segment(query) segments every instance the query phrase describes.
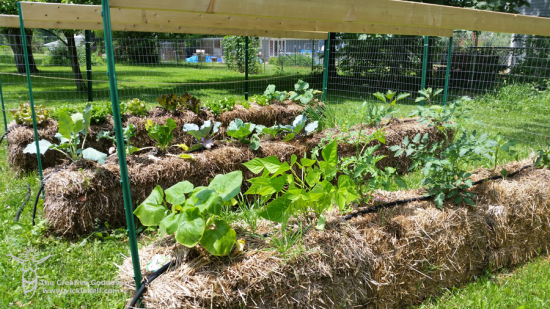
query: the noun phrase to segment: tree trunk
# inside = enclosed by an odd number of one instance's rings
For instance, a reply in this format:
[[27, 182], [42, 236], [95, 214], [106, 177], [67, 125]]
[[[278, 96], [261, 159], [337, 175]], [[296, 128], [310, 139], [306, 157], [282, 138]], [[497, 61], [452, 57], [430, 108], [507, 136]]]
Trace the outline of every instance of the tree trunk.
[[[25, 65], [25, 61], [20, 29], [16, 28], [8, 28], [2, 33], [6, 34], [7, 40], [10, 47], [14, 55], [14, 59], [18, 73], [22, 74], [26, 74]], [[31, 29], [26, 31], [27, 47], [30, 73], [39, 73], [39, 70], [37, 69], [35, 61], [32, 50], [32, 38], [33, 34]]]
[[87, 91], [86, 83], [83, 78], [80, 68], [78, 57], [77, 49], [75, 40], [74, 33], [70, 32], [64, 32], [67, 40], [67, 44], [71, 66], [76, 86], [78, 91], [82, 92]]

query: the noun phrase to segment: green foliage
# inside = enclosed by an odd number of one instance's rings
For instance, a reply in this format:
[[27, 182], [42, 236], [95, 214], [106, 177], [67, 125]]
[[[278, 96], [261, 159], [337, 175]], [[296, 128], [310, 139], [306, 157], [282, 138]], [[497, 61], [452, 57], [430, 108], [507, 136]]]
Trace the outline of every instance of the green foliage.
[[289, 99], [295, 102], [301, 103], [302, 105], [306, 105], [310, 103], [314, 99], [314, 95], [323, 93], [321, 91], [312, 89], [309, 89], [309, 83], [305, 82], [301, 80], [297, 80], [299, 81], [295, 84], [295, 91], [292, 91], [288, 94], [290, 95]]
[[100, 124], [106, 121], [107, 117], [108, 114], [109, 116], [109, 109], [108, 107], [104, 107], [94, 106], [91, 112], [91, 116], [90, 120], [91, 124]]
[[[212, 125], [211, 121], [209, 120], [204, 122], [200, 128], [195, 124], [184, 124], [183, 131], [193, 136], [196, 140], [203, 148], [210, 149], [214, 144], [211, 136], [217, 133], [221, 124], [220, 122], [216, 122]], [[191, 148], [195, 149], [194, 147]]]
[[166, 124], [167, 125], [161, 125], [154, 123], [150, 120], [147, 120], [145, 127], [148, 133], [149, 137], [157, 142], [156, 147], [161, 151], [165, 151], [169, 146], [173, 138], [173, 134], [172, 132], [177, 126], [176, 122], [172, 118], [168, 118]]
[[193, 112], [198, 115], [200, 111], [201, 105], [201, 100], [197, 98], [190, 94], [186, 92], [180, 97], [180, 101], [183, 109], [185, 109]]
[[147, 106], [145, 102], [138, 99], [139, 98], [136, 98], [129, 100], [120, 104], [120, 108], [121, 114], [129, 114], [137, 116], [146, 116], [148, 112], [148, 110]]
[[[252, 150], [257, 150], [260, 146], [260, 139], [258, 133], [260, 132], [255, 124], [251, 123], [245, 123], [240, 119], [237, 118], [231, 122], [227, 128], [227, 136], [237, 139], [244, 144], [249, 144]], [[256, 129], [256, 133], [254, 134], [255, 129]]]
[[476, 130], [468, 135], [464, 129], [459, 138], [453, 143], [446, 148], [442, 150], [439, 156], [429, 157], [423, 159], [425, 164], [422, 170], [424, 177], [422, 184], [428, 187], [428, 194], [435, 195], [434, 200], [438, 207], [443, 207], [443, 201], [447, 198], [454, 198], [455, 205], [463, 202], [475, 206], [473, 200], [474, 194], [465, 190], [472, 188], [473, 182], [469, 177], [472, 175], [463, 169], [469, 163], [486, 160], [491, 161], [492, 146], [495, 142], [487, 139], [486, 133], [478, 137]]
[[250, 231], [254, 234], [256, 233], [258, 226], [258, 221], [260, 220], [259, 211], [263, 208], [264, 204], [259, 196], [258, 196], [251, 201], [251, 200], [242, 197], [242, 195], [238, 202], [238, 205], [242, 215], [244, 221], [247, 225]]
[[283, 136], [284, 141], [289, 141], [293, 139], [298, 136], [303, 136], [308, 135], [312, 133], [317, 129], [319, 124], [317, 120], [306, 125], [308, 118], [304, 115], [298, 115], [294, 120], [292, 125], [275, 125], [271, 127], [258, 126], [256, 130], [259, 133], [273, 136], [274, 138], [278, 135]]
[[394, 96], [398, 93], [391, 90], [388, 90], [386, 94], [383, 94], [379, 92], [374, 93], [373, 95], [377, 98], [384, 103], [388, 103], [391, 105], [389, 106], [393, 106], [397, 103], [396, 102], [401, 100], [411, 95], [408, 93], [401, 93], [396, 96]]
[[[277, 157], [256, 158], [243, 164], [254, 174], [261, 174], [261, 176], [247, 180], [252, 184], [245, 194], [251, 194], [260, 195], [264, 201], [270, 201], [260, 213], [261, 217], [271, 221], [282, 223], [284, 230], [289, 217], [314, 212], [318, 219], [317, 228], [324, 229], [326, 219], [325, 213], [333, 208], [334, 203], [338, 205], [341, 209], [358, 198], [353, 182], [347, 175], [341, 175], [338, 179], [338, 185], [334, 186], [331, 182], [336, 176], [338, 162], [337, 151], [337, 142], [335, 141], [326, 146], [322, 153], [323, 161], [319, 161], [305, 157], [298, 162], [296, 155], [291, 156], [291, 163], [281, 163]], [[298, 169], [297, 173], [293, 169]]]
[[[31, 107], [29, 102], [25, 103], [20, 103], [18, 109], [14, 109], [10, 110], [13, 118], [17, 124], [32, 126], [33, 125], [32, 112]], [[47, 110], [43, 104], [35, 106], [35, 113], [37, 125], [43, 125], [45, 120], [47, 120], [50, 116], [49, 110]]]
[[152, 192], [137, 208], [134, 212], [144, 226], [159, 226], [162, 234], [175, 234], [175, 239], [183, 245], [191, 248], [199, 243], [210, 253], [217, 256], [225, 256], [230, 254], [232, 248], [236, 241], [236, 232], [223, 220], [219, 218], [224, 204], [232, 204], [236, 195], [240, 192], [242, 181], [242, 171], [236, 171], [223, 175], [218, 175], [213, 179], [208, 187], [195, 187], [190, 182], [186, 181], [178, 183], [164, 191], [158, 185]]
[[[92, 106], [89, 102], [85, 107], [83, 113], [76, 113], [70, 116], [64, 112], [60, 112], [58, 122], [59, 132], [54, 136], [60, 140], [60, 145], [52, 144], [45, 140], [41, 140], [39, 145], [41, 154], [44, 154], [47, 150], [52, 149], [60, 152], [74, 162], [82, 158], [92, 160], [102, 164], [105, 162], [107, 155], [90, 147], [84, 149], [86, 139], [91, 121]], [[37, 150], [34, 142], [26, 146], [23, 152], [26, 153], [36, 154]], [[81, 134], [83, 138], [82, 144], [79, 148]]]
[[220, 115], [224, 112], [233, 110], [235, 105], [238, 103], [235, 98], [231, 97], [224, 97], [224, 99], [211, 101], [211, 102], [206, 102], [205, 107], [212, 112], [215, 116], [219, 116]]
[[401, 93], [396, 96], [397, 92], [390, 91], [389, 89], [385, 95], [379, 92], [372, 94], [377, 98], [384, 103], [389, 103], [390, 107], [389, 108], [384, 105], [378, 107], [374, 104], [367, 104], [367, 102], [364, 102], [362, 107], [363, 111], [361, 113], [363, 116], [367, 125], [377, 124], [381, 122], [385, 118], [388, 116], [392, 117], [397, 111], [394, 107], [397, 101], [398, 101], [403, 99], [411, 95], [408, 93]]
[[164, 109], [170, 111], [175, 111], [178, 107], [182, 105], [182, 98], [180, 97], [176, 94], [165, 94], [161, 95], [156, 99], [160, 106]]
[[463, 97], [447, 105], [448, 106], [433, 105], [429, 107], [417, 106], [417, 109], [412, 111], [409, 117], [414, 116], [420, 116], [419, 122], [422, 124], [426, 124], [430, 127], [437, 127], [439, 131], [445, 132], [449, 129], [461, 127], [465, 120], [469, 118], [467, 115], [470, 109], [463, 107], [463, 102], [468, 101], [470, 98]]
[[288, 93], [284, 92], [276, 91], [276, 86], [270, 83], [264, 92], [264, 95], [267, 99], [268, 103], [271, 103], [276, 100], [280, 102], [284, 102], [287, 98], [288, 97]]
[[418, 92], [423, 95], [418, 97], [417, 97], [415, 101], [416, 103], [426, 101], [430, 104], [434, 97], [435, 97], [442, 92], [443, 92], [444, 89], [436, 89], [434, 92], [433, 90], [430, 86], [429, 88], [420, 90]]
[[407, 136], [403, 139], [402, 145], [395, 145], [390, 147], [390, 150], [395, 152], [395, 157], [398, 157], [404, 153], [408, 157], [412, 158], [412, 163], [410, 167], [409, 166], [409, 171], [413, 171], [422, 165], [424, 159], [435, 156], [437, 150], [441, 148], [442, 143], [434, 142], [429, 145], [429, 134], [427, 133], [424, 134], [418, 133], [411, 139]]
[[281, 55], [277, 57], [273, 57], [269, 58], [268, 63], [269, 64], [274, 66], [278, 66], [283, 65], [283, 67], [289, 66], [300, 67], [306, 67], [310, 68], [312, 65], [312, 60], [311, 56], [304, 55], [298, 54], [293, 54], [295, 55], [291, 55], [285, 56]]
[[503, 152], [508, 154], [508, 155], [513, 157], [516, 153], [515, 151], [511, 149], [512, 147], [516, 146], [516, 142], [512, 141], [505, 140], [500, 134], [496, 134], [498, 135], [493, 139], [495, 140], [490, 140], [488, 143], [488, 147], [492, 147], [494, 148], [493, 157], [493, 171], [495, 171], [498, 163], [499, 152]]
[[546, 148], [538, 150], [535, 152], [536, 156], [534, 161], [535, 163], [535, 167], [539, 168], [541, 167], [546, 168], [550, 167], [550, 148], [546, 147]]
[[62, 105], [64, 106], [54, 108], [51, 114], [51, 118], [56, 120], [57, 122], [59, 119], [59, 115], [62, 113], [64, 113], [70, 116], [73, 114], [78, 112], [78, 110], [74, 107], [71, 105]]
[[[136, 135], [136, 129], [133, 124], [129, 124], [126, 128], [123, 128], [123, 134], [125, 150], [126, 155], [130, 155], [137, 151], [141, 150], [140, 149], [131, 145], [131, 138]], [[103, 138], [110, 140], [115, 146], [115, 147], [111, 148], [109, 152], [112, 153], [116, 152], [116, 139], [115, 135], [111, 136], [111, 132], [107, 131], [100, 131], [97, 137], [97, 141]]]
[[[243, 73], [245, 70], [245, 60], [246, 46], [245, 42], [246, 38], [245, 36], [225, 36], [222, 41], [224, 55], [224, 59], [229, 69]], [[258, 37], [249, 37], [248, 54], [248, 70], [249, 74], [258, 74], [261, 68], [258, 55], [260, 46], [260, 41]]]
[[267, 106], [271, 103], [270, 102], [267, 97], [268, 96], [262, 95], [255, 95], [252, 97], [252, 101], [261, 106]]

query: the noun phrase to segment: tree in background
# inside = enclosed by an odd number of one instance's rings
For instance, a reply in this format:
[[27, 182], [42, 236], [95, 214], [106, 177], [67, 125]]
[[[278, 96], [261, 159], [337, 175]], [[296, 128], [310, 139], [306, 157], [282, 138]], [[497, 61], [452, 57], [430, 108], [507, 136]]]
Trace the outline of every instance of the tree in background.
[[[14, 55], [14, 60], [18, 73], [26, 73], [24, 55], [21, 32], [19, 28], [0, 28], [0, 34], [5, 35], [9, 45]], [[25, 29], [25, 36], [27, 40], [27, 48], [30, 73], [39, 73], [32, 51], [32, 45], [33, 31], [30, 29]], [[14, 15], [18, 15], [17, 4], [17, 0], [2, 0], [0, 3], [0, 14]]]
[[[224, 59], [229, 69], [238, 71], [242, 73], [245, 71], [245, 55], [246, 49], [245, 36], [225, 36], [222, 41], [223, 49]], [[260, 70], [259, 56], [260, 41], [258, 37], [249, 37], [248, 56], [248, 70], [249, 74], [258, 74]]]

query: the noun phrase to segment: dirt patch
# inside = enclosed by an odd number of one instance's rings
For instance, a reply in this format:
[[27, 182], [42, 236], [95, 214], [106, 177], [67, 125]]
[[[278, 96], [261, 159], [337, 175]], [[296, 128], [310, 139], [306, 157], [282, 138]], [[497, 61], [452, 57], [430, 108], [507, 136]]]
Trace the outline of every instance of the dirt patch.
[[[539, 252], [548, 254], [550, 239], [550, 171], [528, 169], [511, 178], [490, 181], [476, 186], [473, 190], [477, 195], [475, 207], [446, 203], [441, 210], [431, 201], [414, 202], [387, 210], [386, 214], [376, 213], [345, 221], [335, 213], [330, 213], [325, 231], [310, 228], [303, 236], [303, 249], [296, 256], [284, 257], [272, 250], [266, 239], [248, 236], [237, 226], [238, 237], [246, 240], [245, 254], [228, 258], [211, 257], [198, 246], [190, 250], [176, 243], [171, 236], [140, 250], [140, 263], [145, 276], [150, 275], [144, 268], [155, 253], [171, 257], [175, 264], [165, 273], [151, 283], [143, 298], [144, 306], [152, 308], [351, 308], [401, 308], [420, 303], [429, 295], [436, 295], [446, 288], [470, 281], [475, 276], [482, 275], [490, 267], [509, 267], [528, 261]], [[120, 275], [124, 288], [131, 293], [135, 292], [131, 259], [126, 259], [121, 267]], [[420, 195], [424, 192], [410, 190], [398, 192], [377, 192], [383, 197], [390, 199], [402, 199]]]

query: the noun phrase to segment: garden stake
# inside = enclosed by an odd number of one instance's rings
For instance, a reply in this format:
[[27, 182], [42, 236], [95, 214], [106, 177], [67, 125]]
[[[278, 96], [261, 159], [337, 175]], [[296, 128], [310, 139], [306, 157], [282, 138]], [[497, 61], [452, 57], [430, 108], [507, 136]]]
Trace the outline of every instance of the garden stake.
[[141, 286], [142, 277], [140, 269], [139, 253], [136, 238], [132, 204], [128, 173], [128, 169], [126, 161], [125, 149], [122, 125], [120, 114], [118, 94], [114, 58], [112, 39], [110, 11], [109, 0], [102, 0], [102, 11], [107, 61], [111, 101], [114, 118], [114, 131], [117, 142], [117, 152], [119, 161], [121, 181], [127, 225], [127, 230], [128, 234], [134, 273], [134, 278], [137, 292]]
[[88, 81], [88, 102], [93, 102], [93, 98], [92, 77], [92, 72], [91, 51], [91, 31], [89, 30], [85, 30], [85, 38], [86, 60], [87, 77]]
[[[7, 120], [5, 112], [4, 100], [2, 90], [2, 86], [1, 77], [0, 79], [0, 99], [2, 111], [3, 116], [4, 128], [6, 133], [8, 132], [7, 125]], [[0, 138], [0, 142], [1, 144], [1, 140]], [[9, 142], [8, 145], [9, 147]]]
[[330, 47], [330, 31], [328, 34], [327, 40], [325, 41], [324, 52], [324, 62], [323, 77], [322, 102], [326, 102], [327, 98], [328, 90], [328, 73], [329, 75], [328, 69], [329, 65]]
[[33, 127], [35, 142], [39, 175], [41, 183], [43, 180], [43, 176], [41, 154], [39, 146], [39, 138], [37, 128], [37, 124], [35, 112], [33, 95], [32, 88], [32, 84], [30, 74], [30, 69], [28, 57], [27, 45], [24, 24], [21, 6], [20, 2], [17, 3], [20, 25], [20, 29], [22, 37], [22, 42], [24, 54], [26, 75], [27, 75], [27, 82], [29, 94], [29, 99], [31, 110], [31, 114], [33, 122]]
[[448, 96], [449, 81], [450, 77], [451, 64], [451, 60], [453, 44], [453, 39], [452, 35], [449, 39], [448, 51], [447, 60], [446, 74], [445, 81], [444, 93], [443, 102], [443, 106], [445, 106], [447, 102]]

